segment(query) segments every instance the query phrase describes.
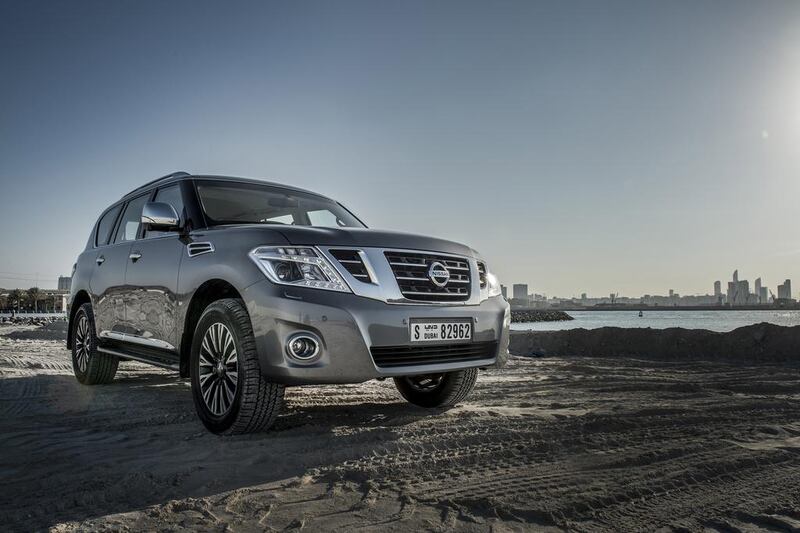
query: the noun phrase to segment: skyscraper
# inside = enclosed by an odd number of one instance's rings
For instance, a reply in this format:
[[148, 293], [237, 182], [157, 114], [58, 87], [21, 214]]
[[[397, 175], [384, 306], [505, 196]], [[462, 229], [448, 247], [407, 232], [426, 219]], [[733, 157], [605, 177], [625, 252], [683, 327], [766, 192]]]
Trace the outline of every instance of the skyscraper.
[[759, 303], [766, 303], [761, 301], [761, 295], [762, 281], [760, 277], [755, 280], [755, 283], [754, 287], [756, 302]]
[[528, 300], [528, 284], [513, 284], [512, 289], [513, 299]]
[[768, 291], [767, 287], [762, 286], [760, 290], [759, 297], [760, 303], [765, 304], [769, 303], [769, 300]]
[[714, 296], [718, 299], [722, 296], [721, 287], [721, 280], [720, 282], [719, 280], [714, 282]]
[[727, 283], [726, 299], [729, 305], [735, 305], [735, 300], [737, 289], [737, 282], [731, 281]]
[[780, 299], [791, 299], [791, 281], [787, 278], [784, 283], [778, 286], [777, 291], [777, 297]]
[[736, 301], [737, 305], [745, 305], [749, 303], [750, 296], [749, 281], [745, 280], [737, 281], [737, 288]]

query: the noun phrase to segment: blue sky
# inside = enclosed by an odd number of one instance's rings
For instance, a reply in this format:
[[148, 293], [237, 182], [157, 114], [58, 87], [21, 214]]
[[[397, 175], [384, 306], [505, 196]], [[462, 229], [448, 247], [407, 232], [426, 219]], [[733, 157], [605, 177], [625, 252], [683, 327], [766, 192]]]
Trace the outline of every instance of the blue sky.
[[68, 274], [99, 211], [130, 189], [173, 170], [261, 177], [323, 192], [346, 203], [371, 226], [426, 233], [465, 242], [482, 251], [504, 283], [527, 282], [534, 291], [561, 295], [622, 293], [710, 293], [714, 279], [727, 279], [734, 268], [751, 281], [759, 275], [772, 288], [789, 276], [800, 281], [800, 149], [800, 3], [775, 1], [589, 2], [70, 2], [4, 1], [0, 13], [0, 286], [53, 286], [58, 274]]

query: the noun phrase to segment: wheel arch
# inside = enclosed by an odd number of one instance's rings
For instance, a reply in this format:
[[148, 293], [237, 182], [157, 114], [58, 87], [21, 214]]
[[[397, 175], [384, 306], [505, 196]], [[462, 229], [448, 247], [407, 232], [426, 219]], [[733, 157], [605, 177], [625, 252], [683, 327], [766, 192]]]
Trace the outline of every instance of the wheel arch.
[[193, 294], [186, 311], [180, 345], [180, 377], [189, 377], [189, 366], [191, 347], [195, 328], [204, 310], [215, 301], [226, 298], [242, 299], [240, 292], [228, 281], [221, 279], [211, 279], [201, 284]]
[[77, 292], [70, 305], [66, 344], [68, 349], [70, 349], [72, 344], [72, 327], [75, 315], [81, 306], [86, 303], [91, 303], [91, 299], [87, 291], [81, 290]]

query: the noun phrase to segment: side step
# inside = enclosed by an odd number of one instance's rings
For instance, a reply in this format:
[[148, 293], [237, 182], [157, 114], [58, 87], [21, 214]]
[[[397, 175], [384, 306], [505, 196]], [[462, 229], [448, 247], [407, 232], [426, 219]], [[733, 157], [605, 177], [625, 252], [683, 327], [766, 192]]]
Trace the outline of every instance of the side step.
[[132, 347], [122, 347], [116, 342], [113, 347], [106, 345], [101, 345], [97, 347], [98, 351], [111, 355], [116, 356], [124, 360], [132, 360], [176, 371], [180, 371], [180, 366], [179, 357], [175, 354], [167, 352], [157, 352], [154, 350], [146, 350], [136, 349]]

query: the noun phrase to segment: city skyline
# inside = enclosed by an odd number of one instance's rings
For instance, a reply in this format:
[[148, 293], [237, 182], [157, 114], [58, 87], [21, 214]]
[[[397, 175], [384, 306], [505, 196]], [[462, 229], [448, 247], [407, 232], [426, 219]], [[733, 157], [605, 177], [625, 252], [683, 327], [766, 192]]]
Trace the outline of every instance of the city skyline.
[[511, 2], [503, 4], [405, 2], [391, 7], [365, 2], [306, 4], [254, 3], [241, 11], [219, 3], [142, 1], [109, 7], [100, 2], [5, 2], [0, 9], [0, 68], [9, 73], [0, 86], [0, 221], [0, 286], [33, 285], [54, 286], [59, 275], [68, 275], [101, 210], [142, 183], [176, 170], [257, 177], [317, 191], [345, 203], [371, 227], [432, 235], [464, 243], [480, 251], [503, 283], [525, 282], [549, 294], [642, 294], [674, 288], [700, 294], [732, 264], [773, 281], [800, 278], [800, 238], [796, 229], [796, 198], [800, 197], [800, 71], [796, 68], [800, 43], [800, 2], [751, 2], [647, 3], [619, 0], [615, 9], [588, 2]]
[[[792, 291], [790, 278], [786, 278], [780, 283], [776, 283], [774, 291], [762, 281], [762, 277], [756, 278], [753, 293], [749, 289], [749, 280], [743, 279], [739, 280], [737, 268], [732, 275], [732, 281], [727, 283], [727, 292], [722, 290], [722, 280], [717, 280], [712, 283], [712, 292], [684, 293], [673, 288], [666, 289], [667, 293], [663, 294], [656, 291], [647, 292], [637, 295], [610, 292], [601, 295], [591, 294], [585, 291], [579, 291], [580, 297], [575, 293], [568, 296], [556, 294], [549, 295], [545, 292], [530, 292], [531, 286], [526, 283], [502, 284], [504, 296], [516, 299], [535, 297], [546, 299], [552, 298], [557, 299], [590, 300], [623, 298], [630, 299], [698, 297], [715, 297], [719, 302], [726, 303], [732, 302], [736, 305], [747, 305], [768, 303], [774, 298], [800, 300], [800, 293], [796, 294]], [[512, 291], [507, 291], [510, 286]]]

